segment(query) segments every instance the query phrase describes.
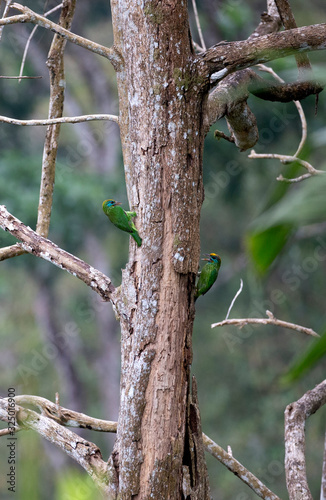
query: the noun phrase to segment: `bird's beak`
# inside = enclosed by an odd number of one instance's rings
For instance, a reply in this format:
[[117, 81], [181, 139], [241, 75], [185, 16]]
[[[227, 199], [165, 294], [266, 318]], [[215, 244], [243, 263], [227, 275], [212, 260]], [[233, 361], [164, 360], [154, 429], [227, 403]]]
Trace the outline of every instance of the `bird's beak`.
[[115, 205], [121, 205], [123, 203], [119, 202], [117, 202], [116, 200]]
[[211, 260], [207, 258], [203, 258], [200, 260], [205, 261], [209, 261]]

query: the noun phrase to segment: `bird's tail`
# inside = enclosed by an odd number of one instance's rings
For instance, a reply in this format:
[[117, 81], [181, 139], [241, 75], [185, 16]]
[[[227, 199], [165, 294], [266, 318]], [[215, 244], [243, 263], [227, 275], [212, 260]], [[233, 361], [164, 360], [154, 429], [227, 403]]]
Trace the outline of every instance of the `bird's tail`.
[[131, 234], [131, 235], [134, 239], [136, 242], [139, 248], [141, 246], [142, 242], [142, 240], [137, 231], [136, 231], [132, 233]]

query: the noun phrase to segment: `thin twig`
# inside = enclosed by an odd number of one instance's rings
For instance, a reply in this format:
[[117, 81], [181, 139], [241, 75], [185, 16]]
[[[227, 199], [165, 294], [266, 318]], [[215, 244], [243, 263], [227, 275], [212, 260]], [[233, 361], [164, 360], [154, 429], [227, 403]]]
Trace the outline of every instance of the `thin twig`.
[[220, 327], [227, 325], [234, 325], [239, 327], [240, 329], [249, 324], [258, 324], [269, 325], [267, 324], [278, 326], [289, 329], [315, 337], [320, 337], [314, 330], [295, 324], [291, 323], [275, 318], [271, 312], [267, 310], [266, 313], [269, 318], [252, 318], [232, 319], [228, 319], [217, 323], [211, 324], [211, 328]]
[[[300, 142], [296, 151], [293, 156], [276, 154], [257, 154], [253, 149], [248, 157], [248, 158], [255, 159], [261, 158], [268, 159], [278, 159], [282, 163], [286, 164], [296, 162], [308, 170], [308, 173], [302, 175], [291, 179], [286, 178], [281, 175], [277, 176], [277, 180], [289, 183], [295, 183], [300, 182], [314, 175], [324, 174], [325, 171], [315, 169], [311, 164], [299, 158], [298, 157], [303, 148], [307, 138], [307, 123], [304, 111], [300, 101], [293, 101], [297, 109], [300, 118], [302, 134]], [[270, 73], [274, 79], [281, 83], [285, 82], [273, 69], [261, 64], [256, 66], [262, 71]]]
[[[2, 13], [2, 18], [5, 18], [10, 8], [10, 3], [11, 5], [12, 0], [8, 0], [4, 3], [6, 4], [4, 8], [3, 15]], [[4, 26], [0, 26], [0, 40], [1, 40], [3, 29]]]
[[[51, 215], [57, 154], [60, 130], [61, 126], [59, 122], [55, 124], [47, 126], [42, 159], [42, 169], [37, 218], [36, 232], [45, 238], [48, 237]], [[50, 90], [48, 118], [51, 119], [61, 118], [63, 114], [65, 85], [64, 54], [67, 40], [64, 38], [55, 34], [53, 38], [46, 62], [49, 72], [50, 86]], [[65, 9], [61, 10], [59, 21], [60, 27], [70, 30], [75, 10], [75, 0], [66, 2]]]
[[255, 159], [261, 158], [268, 159], [278, 159], [281, 163], [286, 164], [297, 162], [309, 172], [298, 177], [290, 179], [285, 178], [281, 175], [277, 177], [277, 180], [286, 182], [290, 183], [294, 183], [299, 182], [307, 178], [311, 177], [315, 175], [325, 174], [326, 171], [320, 170], [315, 169], [310, 163], [295, 156], [291, 156], [278, 154], [257, 154], [253, 149], [248, 157], [248, 158]]
[[[22, 75], [24, 68], [25, 63], [28, 50], [31, 41], [37, 29], [38, 25], [35, 25], [27, 40], [24, 51], [20, 68], [20, 72], [19, 73], [20, 78], [19, 82], [22, 78], [24, 78]], [[45, 18], [46, 17], [50, 15], [59, 9], [62, 8], [63, 4], [61, 3], [56, 6], [43, 14]]]
[[1, 74], [0, 79], [18, 79], [20, 81], [22, 79], [41, 79], [44, 77], [40, 76], [2, 76]]
[[106, 58], [110, 61], [116, 70], [118, 70], [121, 64], [122, 60], [120, 55], [115, 48], [109, 48], [78, 35], [77, 35], [62, 27], [43, 16], [36, 13], [27, 7], [17, 3], [13, 3], [11, 7], [24, 13], [19, 15], [7, 17], [0, 20], [0, 26], [24, 22], [22, 23], [30, 22], [41, 26], [46, 29], [53, 31], [71, 42]]
[[[296, 151], [293, 156], [296, 157], [300, 154], [303, 148], [307, 138], [307, 123], [304, 111], [300, 101], [293, 101], [297, 109], [300, 119], [301, 123], [301, 127], [302, 133], [300, 142], [298, 147]], [[271, 68], [263, 64], [256, 65], [259, 69], [261, 71], [267, 72], [273, 76], [275, 80], [279, 81], [281, 83], [285, 83], [285, 81]]]
[[237, 298], [240, 294], [242, 292], [243, 286], [243, 281], [244, 280], [240, 279], [240, 287], [233, 299], [228, 310], [225, 320], [228, 320], [229, 315]]
[[54, 118], [39, 120], [32, 120], [34, 119], [26, 120], [20, 120], [4, 116], [0, 116], [0, 122], [3, 122], [15, 125], [24, 126], [41, 126], [57, 124], [74, 123], [78, 123], [90, 121], [113, 121], [119, 124], [119, 117], [115, 115], [105, 114], [91, 114], [87, 115], [83, 115], [74, 117], [64, 117]]
[[[297, 109], [300, 118], [302, 130], [302, 134], [300, 142], [296, 152], [295, 152], [293, 156], [297, 157], [300, 153], [306, 141], [307, 137], [307, 123], [304, 111], [300, 101], [293, 101]], [[262, 71], [267, 72], [272, 75], [275, 79], [281, 83], [285, 83], [285, 81], [271, 68], [265, 65], [261, 64], [260, 64], [256, 66]]]
[[[19, 430], [23, 430], [20, 427], [16, 426], [15, 426], [13, 431], [12, 428], [8, 428], [2, 429], [0, 431], [0, 437], [3, 436], [8, 435], [12, 435], [13, 432], [15, 433], [21, 431]], [[1, 416], [0, 419], [1, 421]]]
[[196, 0], [192, 0], [192, 2], [194, 13], [196, 24], [198, 32], [202, 50], [206, 50], [206, 47], [202, 32], [199, 17], [196, 2]]

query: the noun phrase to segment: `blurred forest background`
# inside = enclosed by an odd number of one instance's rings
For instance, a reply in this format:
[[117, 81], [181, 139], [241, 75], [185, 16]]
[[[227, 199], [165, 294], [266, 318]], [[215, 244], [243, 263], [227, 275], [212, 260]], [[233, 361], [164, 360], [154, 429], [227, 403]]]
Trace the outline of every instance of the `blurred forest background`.
[[[211, 291], [196, 303], [193, 373], [198, 381], [203, 431], [223, 447], [231, 446], [234, 456], [283, 499], [287, 497], [284, 474], [283, 413], [286, 406], [325, 377], [325, 343], [297, 333], [269, 326], [264, 327], [211, 329], [211, 323], [223, 320], [242, 277], [244, 286], [230, 317], [264, 317], [267, 308], [281, 319], [310, 327], [321, 334], [326, 330], [326, 220], [325, 181], [322, 177], [291, 185], [275, 181], [280, 172], [286, 177], [304, 173], [298, 165], [282, 165], [276, 160], [251, 160], [228, 142], [214, 139], [215, 128], [228, 132], [224, 121], [213, 126], [207, 138], [204, 159], [205, 200], [201, 219], [201, 248], [203, 253], [215, 252], [221, 254], [222, 262], [219, 278]], [[58, 390], [61, 405], [103, 419], [116, 420], [118, 415], [120, 347], [119, 323], [115, 319], [111, 308], [81, 282], [44, 261], [25, 255], [0, 263], [0, 395], [6, 397], [9, 386], [15, 388], [16, 394], [35, 394], [52, 400]], [[109, 223], [101, 208], [103, 199], [113, 198], [127, 204], [118, 126], [111, 122], [93, 122], [74, 125], [63, 125], [61, 130], [50, 238], [61, 247], [78, 256], [110, 276], [117, 287], [128, 256], [128, 237]], [[30, 431], [17, 434], [17, 497], [21, 500], [85, 500], [96, 498], [91, 480], [65, 455]], [[35, 229], [45, 127], [21, 127], [0, 123], [0, 203], [25, 223]], [[118, 114], [117, 92], [114, 72], [107, 60], [68, 43], [65, 54], [66, 74], [65, 116], [93, 113]], [[37, 80], [0, 80], [0, 114], [19, 119], [47, 117], [49, 79], [45, 62], [52, 34], [38, 27], [30, 45], [23, 74], [43, 76]], [[223, 1], [200, 0], [198, 8], [207, 47], [220, 41], [245, 39], [253, 31], [267, 5], [264, 1], [227, 0]], [[294, 154], [301, 137], [300, 120], [294, 104], [269, 103], [250, 96], [249, 104], [257, 117], [260, 134], [256, 152]], [[72, 28], [74, 32], [107, 46], [112, 45], [109, 2], [79, 0]], [[302, 102], [307, 117], [309, 136], [301, 156], [319, 169], [326, 169], [326, 97], [322, 92], [315, 116], [315, 97], [310, 97]], [[307, 426], [307, 455], [308, 477], [314, 498], [319, 498], [325, 419], [325, 407], [309, 420]], [[0, 48], [0, 75], [17, 75], [31, 25], [19, 25], [5, 27]], [[207, 455], [213, 498], [243, 500], [256, 498], [255, 494], [214, 459]], [[326, 21], [324, 0], [303, 1], [293, 0], [291, 4], [299, 26]], [[0, 490], [2, 499], [13, 498], [6, 485], [7, 460], [6, 437], [0, 439]], [[271, 66], [288, 82], [296, 79], [295, 59], [291, 57], [272, 62]], [[100, 446], [104, 458], [110, 455], [114, 436], [85, 431], [82, 435]], [[325, 52], [310, 54], [315, 74], [325, 81]], [[26, 5], [39, 12], [52, 8], [58, 2], [28, 1]], [[4, 246], [15, 242], [13, 237], [0, 231], [0, 245]], [[198, 41], [191, 6], [192, 35]], [[302, 362], [308, 355], [315, 363]]]

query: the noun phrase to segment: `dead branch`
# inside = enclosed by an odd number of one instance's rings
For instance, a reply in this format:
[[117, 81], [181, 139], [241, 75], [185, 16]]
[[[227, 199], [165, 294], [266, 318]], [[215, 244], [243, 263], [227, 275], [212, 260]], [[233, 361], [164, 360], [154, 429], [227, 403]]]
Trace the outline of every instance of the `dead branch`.
[[[36, 232], [46, 238], [48, 235], [51, 215], [55, 175], [56, 162], [60, 129], [60, 123], [48, 125], [43, 150], [41, 180], [37, 218]], [[50, 85], [50, 93], [48, 119], [61, 118], [63, 113], [65, 84], [64, 57], [64, 52], [67, 40], [56, 34], [53, 38], [46, 62], [49, 71]], [[75, 0], [65, 0], [64, 6], [61, 10], [59, 21], [60, 27], [70, 30], [75, 10]]]
[[[249, 107], [247, 101], [250, 93], [265, 100], [284, 102], [302, 99], [312, 94], [316, 94], [324, 90], [321, 85], [313, 81], [303, 81], [287, 84], [279, 78], [277, 84], [269, 82], [257, 75], [253, 70], [248, 68], [232, 72], [223, 78], [209, 96], [205, 126], [208, 132], [210, 126], [218, 120], [225, 116], [230, 133], [229, 137], [216, 129], [215, 137], [222, 138], [234, 143], [242, 152], [256, 145], [259, 137], [256, 119]], [[260, 24], [245, 42], [255, 41], [259, 38], [278, 30], [280, 26], [280, 19], [274, 3], [268, 5], [269, 12], [262, 14]], [[214, 80], [216, 75], [212, 75], [213, 83], [221, 79]], [[217, 45], [227, 45], [223, 42]], [[309, 78], [313, 78], [310, 73]]]
[[[297, 27], [297, 25], [288, 0], [274, 0], [277, 7], [280, 18], [285, 29], [286, 30], [292, 29]], [[295, 57], [300, 74], [305, 73], [308, 69], [308, 71], [313, 72], [307, 55], [299, 53], [295, 55]]]
[[200, 41], [201, 45], [200, 47], [200, 51], [206, 50], [206, 47], [202, 32], [196, 3], [196, 0], [192, 0], [192, 4], [195, 18], [197, 28]]
[[[280, 163], [287, 164], [297, 162], [309, 171], [307, 173], [292, 179], [284, 178], [282, 174], [277, 177], [277, 181], [282, 181], [290, 183], [295, 183], [300, 182], [314, 175], [324, 174], [326, 171], [317, 170], [308, 162], [300, 159], [298, 156], [301, 152], [307, 138], [307, 124], [304, 112], [301, 103], [297, 100], [293, 100], [294, 103], [298, 111], [301, 123], [302, 133], [300, 142], [294, 156], [275, 154], [257, 154], [253, 149], [248, 157], [252, 159], [264, 158], [265, 159], [279, 159]], [[315, 90], [317, 94], [321, 88], [319, 84], [312, 83], [312, 85], [308, 82], [297, 82], [297, 84], [293, 84], [295, 89], [299, 92], [294, 93], [293, 98], [298, 99], [302, 98], [301, 90], [305, 88], [305, 83], [309, 84], [307, 85], [308, 92], [316, 93], [313, 91]], [[284, 88], [284, 99], [287, 95], [287, 86], [281, 85], [286, 83], [270, 68], [264, 65], [258, 65], [260, 70], [270, 73], [279, 83], [278, 89]], [[259, 95], [257, 96], [259, 97], [265, 98]], [[288, 97], [291, 97], [289, 92]]]
[[326, 403], [326, 379], [324, 381], [311, 390], [304, 394], [304, 396], [297, 401], [288, 405], [285, 411], [285, 464], [286, 482], [290, 500], [312, 500], [312, 496], [309, 489], [306, 474], [305, 445], [305, 423], [307, 419]]
[[[217, 87], [210, 93], [207, 108], [207, 119], [206, 128], [209, 129], [210, 125], [225, 116], [231, 136], [229, 140], [236, 144], [240, 151], [244, 151], [257, 143], [259, 135], [255, 116], [250, 109], [247, 103], [249, 95], [248, 88], [248, 84], [250, 80], [250, 70], [242, 70], [231, 74], [221, 81]], [[223, 137], [219, 131], [216, 131], [216, 137]]]
[[7, 210], [3, 204], [0, 208], [0, 226], [4, 230], [9, 232], [14, 236], [21, 241], [21, 248], [27, 252], [50, 262], [60, 268], [77, 277], [99, 294], [105, 301], [111, 301], [115, 306], [115, 299], [114, 294], [115, 288], [107, 276], [98, 270], [92, 267], [84, 261], [60, 248], [51, 241], [39, 235], [29, 227], [24, 225], [21, 221], [12, 215]]
[[[24, 68], [27, 54], [30, 44], [31, 41], [39, 25], [35, 25], [28, 38], [25, 47], [23, 55], [19, 73], [20, 78], [19, 81], [21, 81]], [[44, 17], [48, 17], [51, 14], [60, 9], [62, 9], [64, 3], [60, 3], [53, 8], [43, 14]]]
[[22, 247], [20, 243], [17, 243], [10, 246], [0, 248], [0, 261], [12, 258], [18, 256], [28, 253]]
[[[68, 429], [63, 427], [52, 419], [39, 414], [32, 410], [15, 405], [16, 419], [19, 426], [21, 428], [34, 430], [44, 438], [61, 449], [66, 453], [82, 467], [84, 468], [107, 498], [113, 498], [110, 481], [114, 474], [114, 470], [110, 463], [103, 460], [100, 450], [94, 443], [87, 441]], [[8, 414], [8, 401], [5, 399], [0, 399], [0, 419], [6, 421]]]
[[257, 154], [253, 149], [248, 157], [248, 158], [255, 159], [261, 158], [264, 159], [278, 159], [282, 163], [287, 164], [295, 162], [299, 163], [302, 166], [309, 172], [298, 177], [290, 179], [284, 178], [282, 174], [277, 177], [277, 180], [286, 182], [290, 183], [294, 183], [299, 182], [308, 178], [312, 176], [317, 175], [325, 174], [326, 171], [318, 170], [314, 168], [311, 164], [295, 156], [284, 155], [276, 154]]
[[205, 77], [208, 73], [215, 81], [219, 81], [231, 73], [261, 63], [265, 63], [272, 60], [295, 54], [297, 51], [306, 52], [321, 50], [325, 50], [326, 24], [317, 24], [265, 35], [242, 41], [237, 41], [214, 45], [204, 52], [196, 56], [204, 63], [201, 71]]
[[[46, 419], [55, 421], [59, 425], [67, 427], [82, 428], [103, 432], [116, 432], [117, 428], [117, 422], [103, 420], [94, 418], [87, 415], [64, 408], [59, 405], [41, 397], [30, 395], [22, 395], [14, 397], [17, 412], [21, 411], [32, 412], [20, 406], [24, 404], [35, 406], [40, 410], [41, 414], [33, 412], [33, 416], [37, 415]], [[279, 497], [272, 492], [256, 477], [249, 471], [229, 453], [212, 440], [202, 432], [202, 437], [205, 450], [218, 460], [253, 490], [261, 498], [269, 498], [272, 500], [280, 500]], [[7, 422], [8, 417], [7, 406], [8, 398], [0, 399], [0, 420]], [[15, 428], [15, 433], [30, 427], [26, 426], [24, 421], [17, 424]], [[4, 429], [0, 432], [0, 436], [8, 434], [8, 430]], [[39, 428], [34, 428], [35, 432], [39, 432]]]
[[280, 500], [280, 498], [271, 491], [256, 477], [230, 454], [203, 433], [203, 441], [206, 452], [207, 451], [225, 466], [234, 474], [237, 476], [255, 492], [260, 498], [274, 500]]
[[[306, 141], [307, 137], [307, 123], [304, 111], [302, 106], [300, 102], [295, 100], [293, 102], [297, 109], [300, 118], [301, 124], [302, 133], [300, 142], [294, 156], [298, 157], [302, 150]], [[272, 75], [274, 79], [281, 83], [285, 83], [283, 79], [271, 68], [265, 65], [261, 64], [256, 67], [261, 71], [266, 72]]]
[[0, 79], [19, 79], [17, 80], [26, 79], [40, 79], [43, 77], [41, 76], [6, 76], [2, 75], [1, 74]]
[[23, 14], [7, 17], [0, 20], [0, 26], [18, 23], [25, 23], [29, 22], [50, 30], [60, 35], [69, 41], [108, 59], [117, 71], [120, 67], [122, 62], [121, 57], [117, 50], [113, 47], [109, 48], [83, 37], [75, 34], [33, 11], [27, 7], [17, 3], [13, 3], [11, 7], [23, 13]]
[[224, 78], [214, 90], [210, 93], [207, 108], [207, 121], [206, 126], [208, 131], [210, 125], [225, 116], [231, 135], [229, 138], [217, 130], [215, 135], [234, 142], [241, 152], [255, 145], [259, 138], [257, 125], [255, 116], [250, 109], [247, 103], [250, 93], [261, 99], [272, 101], [287, 102], [301, 100], [312, 94], [316, 94], [322, 91], [323, 87], [318, 83], [310, 81], [291, 83], [287, 84], [280, 78], [277, 84], [269, 82], [259, 76], [251, 69], [244, 69], [231, 74]]
[[42, 397], [31, 395], [22, 395], [18, 396], [15, 396], [15, 402], [20, 405], [24, 405], [25, 404], [34, 406], [38, 408], [43, 416], [50, 418], [63, 426], [79, 428], [86, 428], [93, 431], [110, 432], [116, 432], [117, 428], [117, 422], [104, 420], [91, 417], [82, 413], [65, 408]]
[[73, 123], [78, 123], [92, 121], [112, 121], [119, 124], [119, 117], [115, 115], [105, 114], [87, 114], [89, 115], [84, 115], [72, 117], [62, 117], [45, 119], [37, 120], [32, 119], [26, 120], [20, 120], [4, 116], [0, 116], [0, 122], [21, 126], [41, 126], [57, 124]]
[[269, 318], [252, 318], [232, 319], [228, 319], [217, 323], [211, 324], [211, 328], [220, 327], [227, 325], [234, 325], [239, 327], [240, 329], [249, 324], [258, 324], [269, 325], [267, 324], [278, 326], [289, 329], [315, 337], [320, 337], [314, 330], [295, 324], [291, 323], [275, 318], [271, 312], [267, 310], [266, 313]]
[[[1, 17], [4, 18], [5, 18], [10, 8], [11, 0], [8, 0], [5, 4], [3, 12]], [[3, 30], [3, 26], [0, 26], [0, 41], [1, 39]]]

